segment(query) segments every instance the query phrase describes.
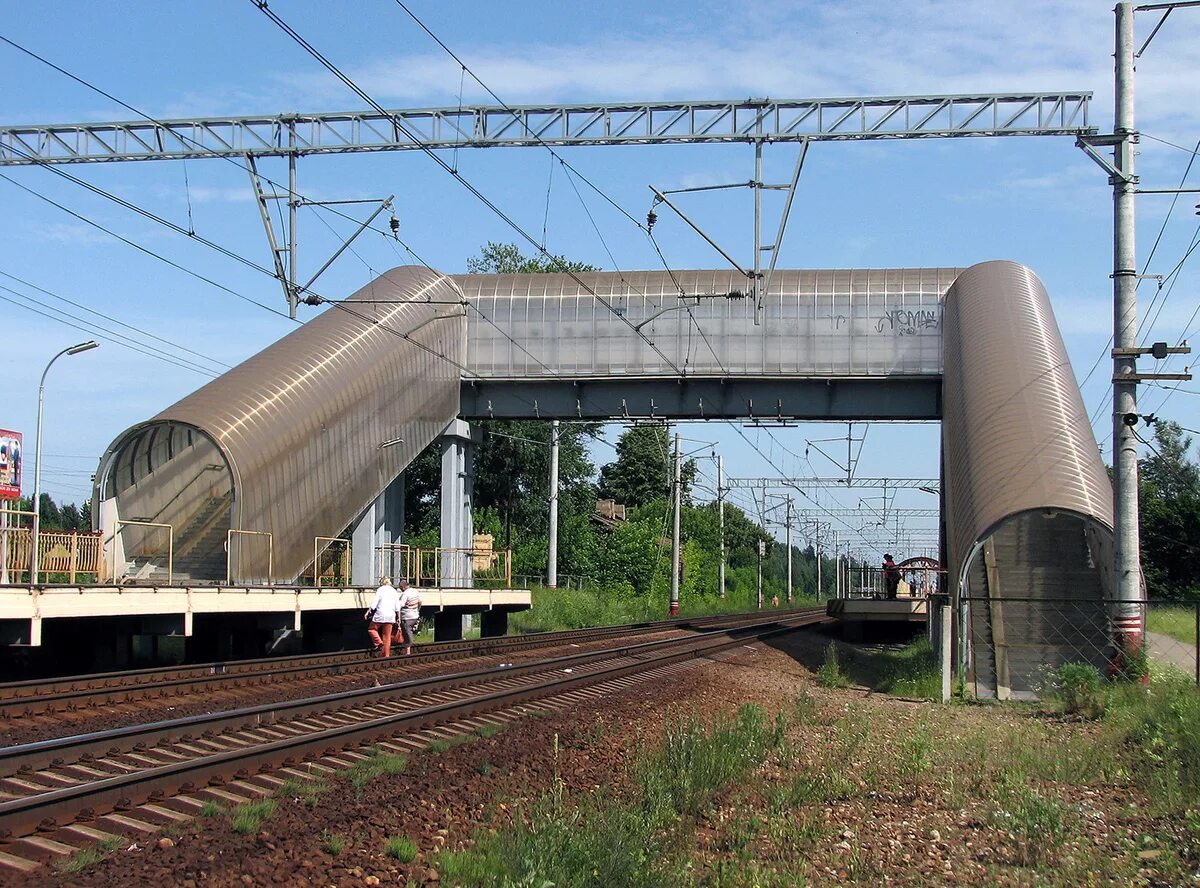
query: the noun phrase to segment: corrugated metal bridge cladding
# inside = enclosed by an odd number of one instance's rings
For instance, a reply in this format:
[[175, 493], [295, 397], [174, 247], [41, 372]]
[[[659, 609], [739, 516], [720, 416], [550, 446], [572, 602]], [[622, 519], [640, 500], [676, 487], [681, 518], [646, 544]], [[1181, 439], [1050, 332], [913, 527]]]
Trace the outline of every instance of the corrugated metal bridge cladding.
[[[951, 584], [984, 599], [1012, 596], [1078, 597], [1101, 609], [1110, 589], [1111, 490], [1045, 290], [1032, 271], [1011, 262], [989, 262], [970, 268], [777, 271], [770, 280], [758, 323], [743, 275], [720, 271], [444, 276], [422, 267], [397, 267], [202, 389], [118, 437], [101, 462], [94, 510], [109, 533], [117, 518], [154, 514], [177, 527], [176, 548], [197, 553], [231, 529], [271, 533], [270, 580], [294, 580], [313, 560], [313, 538], [339, 534], [452, 420], [493, 417], [594, 417], [868, 419], [942, 419], [945, 509]], [[976, 678], [983, 691], [1019, 690], [1038, 681], [1007, 654], [1015, 629], [991, 623], [1003, 610], [983, 606], [970, 615], [985, 646], [1006, 635], [1005, 650], [976, 657]], [[247, 533], [232, 555], [234, 576], [267, 576], [262, 553]], [[1020, 545], [1030, 535], [1063, 539], [1063, 547]]]

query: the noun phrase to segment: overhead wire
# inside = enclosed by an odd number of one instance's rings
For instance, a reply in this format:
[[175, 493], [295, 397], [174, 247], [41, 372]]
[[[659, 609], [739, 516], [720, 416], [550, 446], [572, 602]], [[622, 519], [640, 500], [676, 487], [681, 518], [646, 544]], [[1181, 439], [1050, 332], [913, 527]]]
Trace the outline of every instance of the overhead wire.
[[253, 5], [337, 79], [379, 114], [390, 119], [395, 130], [411, 140], [413, 144], [528, 243], [627, 326], [654, 351], [681, 377], [686, 376], [680, 367], [607, 300], [584, 282], [566, 263], [543, 248], [533, 236], [504, 210], [404, 125], [395, 114], [390, 113], [325, 55], [268, 6], [267, 0], [249, 0]]

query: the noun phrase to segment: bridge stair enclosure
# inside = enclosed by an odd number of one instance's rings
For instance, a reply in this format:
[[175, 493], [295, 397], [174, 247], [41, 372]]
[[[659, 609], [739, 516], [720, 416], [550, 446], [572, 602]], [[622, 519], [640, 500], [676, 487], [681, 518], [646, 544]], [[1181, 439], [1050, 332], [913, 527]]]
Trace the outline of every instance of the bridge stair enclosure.
[[1074, 516], [1058, 515], [1048, 518], [1031, 512], [1005, 523], [984, 546], [973, 567], [972, 588], [983, 593], [973, 599], [969, 614], [974, 651], [974, 684], [977, 693], [1002, 699], [1029, 697], [1047, 688], [1051, 671], [1066, 663], [1089, 663], [1102, 672], [1108, 667], [1111, 631], [1103, 587], [1084, 529]]
[[[294, 582], [312, 562], [316, 538], [336, 536], [348, 527], [457, 416], [466, 341], [465, 309], [461, 291], [452, 279], [423, 267], [395, 268], [199, 390], [117, 438], [102, 458], [94, 492], [111, 527], [117, 518], [154, 513], [144, 504], [155, 497], [170, 499], [179, 576], [195, 581], [226, 581], [226, 538], [233, 529], [228, 555], [233, 583]], [[138, 459], [155, 441], [178, 439], [184, 432], [227, 481], [225, 490], [179, 480], [193, 475], [196, 467], [174, 451], [155, 462]], [[137, 529], [122, 530], [123, 547], [132, 552], [128, 537]]]
[[1030, 270], [1011, 262], [987, 262], [965, 270], [946, 293], [943, 393], [943, 466], [949, 572], [959, 614], [960, 647], [970, 683], [978, 694], [1002, 699], [1035, 697], [1044, 690], [1050, 671], [1066, 662], [1090, 662], [1102, 668], [1113, 651], [1110, 623], [1112, 524], [1112, 490], [1044, 287]]

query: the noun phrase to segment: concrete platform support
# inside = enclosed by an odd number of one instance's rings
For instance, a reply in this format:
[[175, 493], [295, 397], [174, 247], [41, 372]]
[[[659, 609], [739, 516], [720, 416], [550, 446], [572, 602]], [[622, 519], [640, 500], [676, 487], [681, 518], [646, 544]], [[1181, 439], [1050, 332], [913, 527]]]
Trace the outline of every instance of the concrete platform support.
[[481, 637], [487, 638], [492, 637], [501, 637], [507, 635], [508, 627], [508, 612], [494, 609], [481, 613]]
[[474, 472], [474, 439], [469, 424], [461, 420], [456, 420], [447, 427], [441, 439], [442, 462], [440, 544], [446, 551], [441, 554], [439, 587], [468, 588], [472, 586], [472, 564], [468, 552], [473, 543], [472, 503]]
[[434, 641], [454, 641], [463, 639], [463, 619], [462, 614], [456, 611], [443, 611], [434, 615]]
[[[402, 471], [364, 511], [352, 528], [351, 559], [352, 584], [366, 586], [377, 585], [380, 574], [380, 559], [377, 555], [377, 547], [395, 545], [402, 542], [405, 516], [405, 475]], [[382, 559], [383, 573], [392, 576], [393, 580], [406, 569], [397, 553], [385, 551]]]

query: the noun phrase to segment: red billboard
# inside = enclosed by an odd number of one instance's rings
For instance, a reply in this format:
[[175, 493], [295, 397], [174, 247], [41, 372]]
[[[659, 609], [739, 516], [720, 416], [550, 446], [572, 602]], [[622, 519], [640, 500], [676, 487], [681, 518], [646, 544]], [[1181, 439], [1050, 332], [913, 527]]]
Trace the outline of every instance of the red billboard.
[[22, 433], [0, 428], [0, 500], [19, 499], [21, 494], [21, 479], [23, 452]]

